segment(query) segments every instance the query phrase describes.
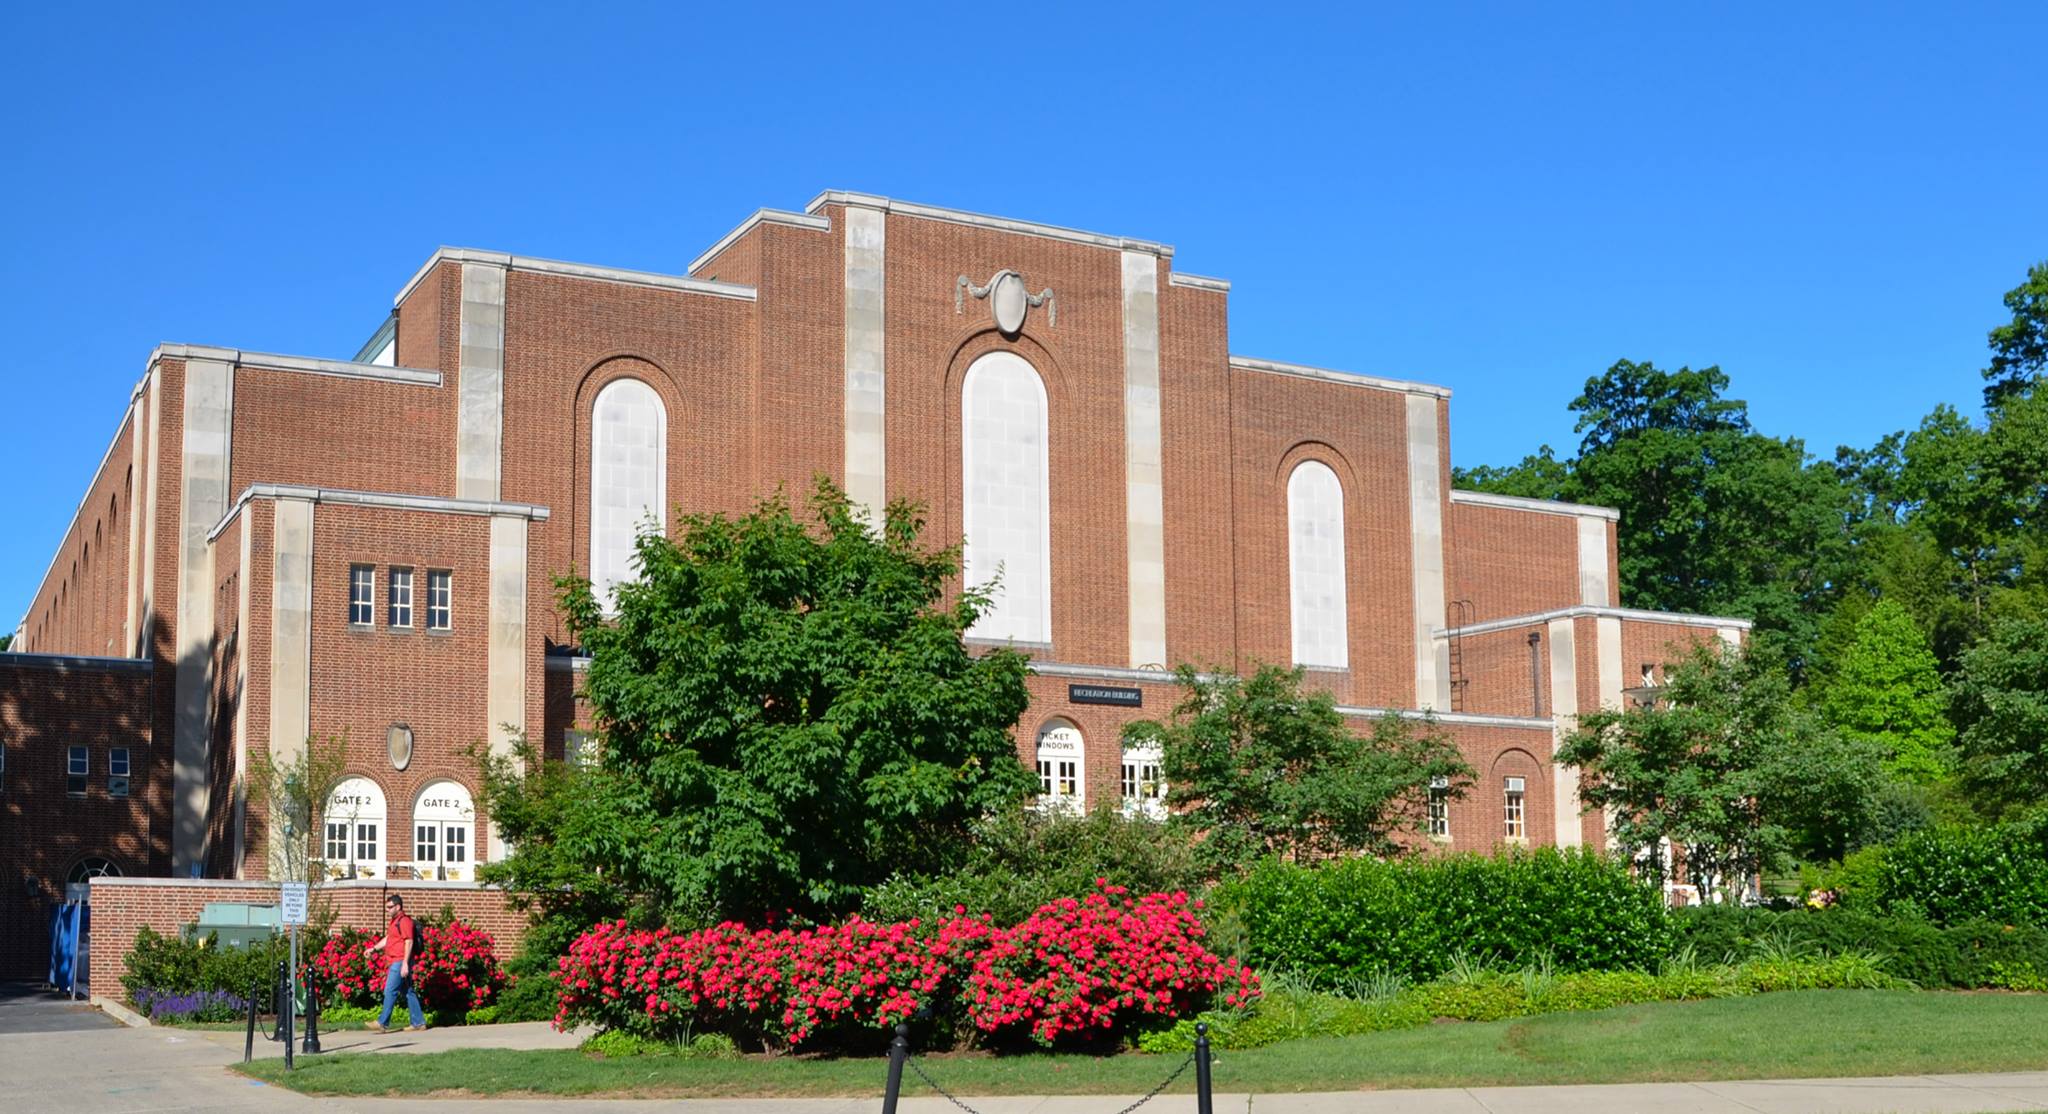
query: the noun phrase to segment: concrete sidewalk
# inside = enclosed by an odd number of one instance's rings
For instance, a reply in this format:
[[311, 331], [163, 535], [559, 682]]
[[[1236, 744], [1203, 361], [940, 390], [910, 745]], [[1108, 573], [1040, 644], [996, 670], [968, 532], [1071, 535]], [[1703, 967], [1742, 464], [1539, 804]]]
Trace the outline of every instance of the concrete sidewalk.
[[[0, 1106], [27, 1114], [137, 1114], [180, 1111], [240, 1111], [393, 1114], [560, 1114], [659, 1110], [679, 1114], [876, 1114], [880, 1096], [843, 1099], [317, 1099], [240, 1077], [227, 1069], [241, 1058], [242, 1034], [140, 1027], [107, 1029], [0, 1036]], [[1218, 1094], [1216, 1114], [1634, 1114], [1651, 1111], [1679, 1114], [1968, 1114], [2048, 1110], [2048, 1071], [2002, 1074], [1593, 1086], [1517, 1087], [1303, 1094]], [[375, 1035], [357, 1029], [322, 1038], [326, 1050], [402, 1055], [467, 1047], [537, 1048], [574, 1046], [577, 1039], [538, 1023]], [[982, 1114], [1115, 1114], [1137, 1096], [1014, 1096], [966, 1100]], [[957, 1109], [940, 1097], [904, 1099], [901, 1114], [957, 1114]], [[1191, 1094], [1160, 1096], [1143, 1109], [1148, 1113], [1193, 1114]], [[281, 1047], [258, 1038], [258, 1056], [281, 1056]]]

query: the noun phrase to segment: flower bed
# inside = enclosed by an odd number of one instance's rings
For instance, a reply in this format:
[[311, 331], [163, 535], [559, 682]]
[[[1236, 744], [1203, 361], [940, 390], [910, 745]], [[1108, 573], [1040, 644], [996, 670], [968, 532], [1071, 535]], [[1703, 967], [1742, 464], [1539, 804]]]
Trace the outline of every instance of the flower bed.
[[601, 924], [578, 938], [560, 963], [563, 991], [555, 1023], [562, 1029], [584, 1023], [673, 1041], [700, 1029], [795, 1046], [883, 1032], [923, 1010], [958, 1017], [971, 1032], [995, 1040], [1025, 1036], [1040, 1042], [1117, 1039], [1148, 1025], [1164, 1025], [1214, 1004], [1241, 1006], [1259, 993], [1255, 974], [1205, 948], [1197, 903], [1182, 894], [1128, 895], [1122, 888], [1099, 883], [1093, 894], [1044, 906], [1020, 925], [999, 926], [961, 910], [943, 922], [874, 923], [857, 917], [837, 926], [751, 930], [734, 922], [688, 933], [631, 930], [624, 922]]
[[[414, 958], [413, 982], [427, 1011], [459, 1015], [489, 1005], [509, 982], [495, 955], [493, 939], [486, 933], [457, 919], [443, 925], [420, 921], [422, 948]], [[381, 935], [347, 927], [330, 937], [309, 963], [310, 975], [326, 1002], [366, 1007], [380, 1005], [389, 962], [381, 952], [371, 954], [364, 949]]]
[[140, 988], [131, 992], [131, 998], [139, 1009], [148, 1015], [151, 1021], [158, 1024], [185, 1022], [217, 1022], [237, 1020], [247, 1014], [249, 999], [224, 990], [190, 991], [161, 991], [148, 988]]

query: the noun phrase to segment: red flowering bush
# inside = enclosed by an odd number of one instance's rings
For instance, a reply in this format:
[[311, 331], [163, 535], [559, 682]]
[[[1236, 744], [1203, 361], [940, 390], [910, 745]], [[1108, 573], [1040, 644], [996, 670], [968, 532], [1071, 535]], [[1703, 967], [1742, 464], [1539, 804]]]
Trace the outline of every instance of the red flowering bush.
[[670, 1039], [694, 1028], [798, 1046], [826, 1034], [840, 1043], [887, 1030], [925, 1007], [958, 1016], [983, 1034], [1023, 1033], [1047, 1044], [1065, 1037], [1113, 1036], [1156, 1019], [1162, 1026], [1218, 1002], [1239, 1005], [1258, 995], [1257, 978], [1232, 959], [1222, 959], [1203, 947], [1200, 922], [1186, 894], [1153, 894], [1133, 900], [1119, 887], [1099, 885], [1097, 893], [1043, 907], [1021, 925], [997, 929], [988, 918], [958, 915], [935, 926], [912, 921], [882, 925], [855, 917], [836, 927], [750, 930], [733, 922], [690, 933], [632, 930], [623, 922], [600, 924], [578, 938], [559, 963], [562, 991], [555, 1023], [559, 1029], [584, 1024]]
[[[420, 921], [421, 951], [414, 956], [412, 978], [424, 1006], [428, 1010], [463, 1012], [489, 1004], [509, 981], [496, 957], [491, 936], [457, 919], [445, 925]], [[380, 1006], [389, 962], [381, 951], [369, 954], [364, 948], [382, 935], [346, 927], [329, 938], [309, 964], [309, 974], [327, 1000], [362, 1006]]]

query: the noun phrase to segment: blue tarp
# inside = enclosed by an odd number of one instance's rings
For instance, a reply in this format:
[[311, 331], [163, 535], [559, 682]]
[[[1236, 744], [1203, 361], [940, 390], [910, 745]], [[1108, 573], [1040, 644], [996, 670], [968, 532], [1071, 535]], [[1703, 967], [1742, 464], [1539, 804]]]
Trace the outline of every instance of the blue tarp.
[[88, 983], [86, 942], [89, 938], [90, 912], [85, 902], [68, 902], [52, 907], [50, 925], [51, 950], [48, 983], [59, 990], [70, 991]]

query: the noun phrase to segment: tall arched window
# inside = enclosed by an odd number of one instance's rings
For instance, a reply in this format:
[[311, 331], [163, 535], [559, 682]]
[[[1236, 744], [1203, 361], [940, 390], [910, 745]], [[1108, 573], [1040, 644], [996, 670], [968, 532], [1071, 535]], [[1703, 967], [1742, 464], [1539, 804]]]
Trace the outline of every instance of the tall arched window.
[[1288, 481], [1289, 559], [1293, 657], [1295, 664], [1331, 668], [1348, 668], [1348, 651], [1342, 485], [1334, 472], [1322, 462], [1311, 460], [1297, 464]]
[[383, 791], [377, 783], [365, 777], [344, 778], [331, 792], [322, 813], [323, 829], [322, 849], [325, 865], [332, 876], [377, 878], [385, 876], [385, 844], [386, 806]]
[[666, 414], [658, 394], [644, 382], [621, 378], [601, 389], [593, 405], [591, 474], [590, 577], [600, 601], [609, 608], [615, 584], [634, 579], [635, 541], [645, 530], [661, 531], [666, 504], [665, 480]]
[[474, 808], [471, 793], [458, 782], [442, 780], [427, 785], [416, 800], [413, 813], [414, 839], [413, 868], [418, 878], [454, 881], [471, 880], [474, 863]]
[[996, 352], [982, 356], [970, 366], [963, 381], [963, 445], [964, 575], [967, 586], [981, 587], [1000, 577], [991, 606], [967, 633], [974, 637], [1036, 643], [1051, 642], [1048, 407], [1044, 383], [1030, 363], [1010, 352]]
[[1085, 770], [1083, 737], [1077, 727], [1064, 719], [1055, 719], [1045, 724], [1037, 734], [1035, 759], [1040, 785], [1039, 807], [1051, 811], [1063, 811], [1078, 814], [1085, 810]]

